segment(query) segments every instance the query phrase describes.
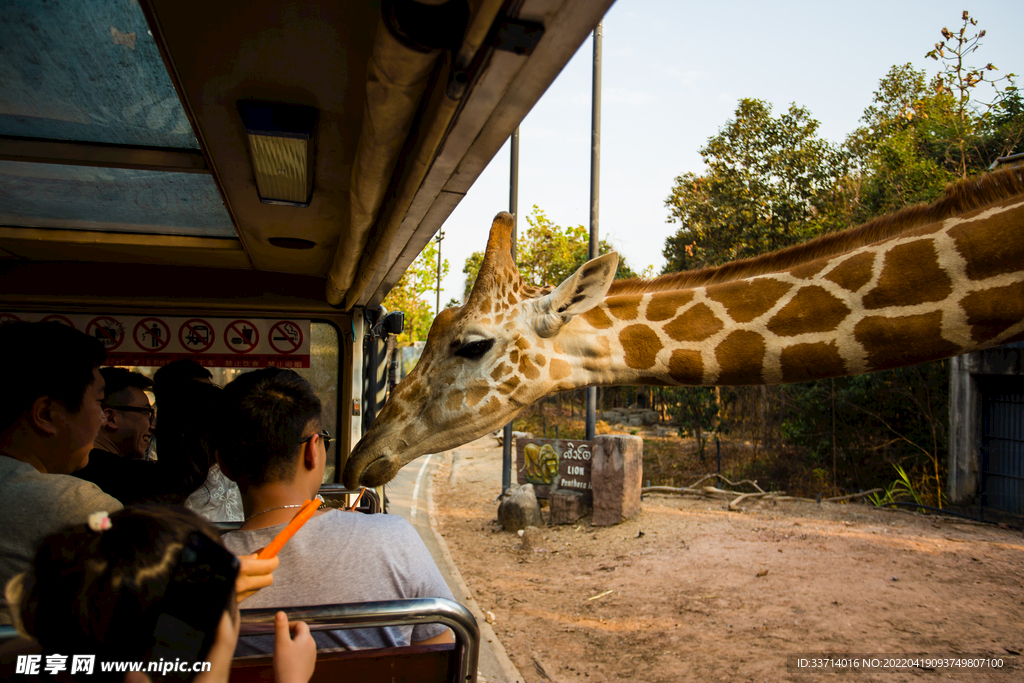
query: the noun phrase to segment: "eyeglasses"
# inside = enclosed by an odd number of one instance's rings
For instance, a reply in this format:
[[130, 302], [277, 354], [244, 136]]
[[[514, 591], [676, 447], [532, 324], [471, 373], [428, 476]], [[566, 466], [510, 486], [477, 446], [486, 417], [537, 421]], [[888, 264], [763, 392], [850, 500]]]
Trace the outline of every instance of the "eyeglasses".
[[106, 405], [105, 408], [128, 412], [134, 412], [146, 415], [150, 421], [153, 421], [155, 414], [155, 410], [151, 407], [122, 406], [110, 405]]
[[321, 433], [308, 436], [302, 439], [299, 443], [305, 443], [311, 440], [315, 436], [320, 436], [324, 443], [325, 450], [329, 450], [331, 445], [333, 441], [337, 437], [332, 437], [327, 430], [323, 430]]

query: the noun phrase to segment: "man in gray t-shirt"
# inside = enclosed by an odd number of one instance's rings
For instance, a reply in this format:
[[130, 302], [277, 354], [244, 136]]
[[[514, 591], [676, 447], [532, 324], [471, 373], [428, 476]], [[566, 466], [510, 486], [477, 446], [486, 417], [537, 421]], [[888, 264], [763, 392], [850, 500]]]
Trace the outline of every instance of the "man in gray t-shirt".
[[30, 569], [41, 539], [74, 524], [84, 524], [92, 512], [120, 510], [121, 504], [94, 485], [69, 475], [86, 465], [103, 420], [104, 380], [98, 369], [105, 359], [105, 349], [97, 340], [59, 323], [15, 323], [0, 325], [0, 358], [5, 358], [4, 385], [0, 397], [0, 518], [4, 526], [0, 533], [0, 624], [11, 624], [3, 588], [14, 575]]
[[[360, 513], [329, 510], [311, 519], [287, 544], [279, 554], [280, 564], [274, 575], [274, 583], [258, 592], [244, 603], [245, 608], [304, 606], [427, 597], [441, 597], [452, 599], [452, 595], [417, 532], [404, 518], [385, 514], [365, 515]], [[446, 633], [447, 627], [435, 623], [413, 627], [392, 627], [313, 632], [318, 648], [337, 648], [354, 649], [402, 646], [431, 639]], [[237, 555], [251, 554], [268, 545], [285, 524], [277, 524], [268, 528], [227, 533], [224, 537], [227, 547]], [[273, 651], [273, 635], [258, 638], [263, 642], [250, 644], [249, 639], [241, 639], [237, 654], [242, 655]]]
[[[251, 554], [268, 545], [296, 514], [305, 500], [314, 498], [322, 481], [331, 436], [321, 430], [321, 404], [308, 383], [291, 370], [268, 368], [243, 375], [225, 388], [224, 437], [217, 454], [223, 471], [239, 484], [246, 519], [240, 530], [224, 534], [225, 545], [237, 555]], [[322, 509], [291, 538], [279, 554], [280, 566], [274, 573], [274, 583], [247, 600], [245, 608], [308, 606], [428, 597], [453, 597], [415, 529], [403, 518]], [[413, 627], [386, 627], [314, 633], [318, 647], [351, 649], [452, 642], [451, 632], [443, 625], [430, 624]], [[273, 652], [273, 635], [241, 639], [236, 653], [241, 655]]]

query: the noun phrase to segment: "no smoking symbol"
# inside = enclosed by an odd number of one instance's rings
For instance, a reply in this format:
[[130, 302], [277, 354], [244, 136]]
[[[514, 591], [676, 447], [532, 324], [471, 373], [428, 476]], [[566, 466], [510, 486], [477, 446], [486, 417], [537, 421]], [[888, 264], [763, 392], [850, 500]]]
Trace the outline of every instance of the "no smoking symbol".
[[144, 351], [151, 353], [162, 351], [168, 344], [170, 340], [170, 331], [168, 326], [162, 319], [150, 317], [139, 321], [134, 328], [133, 336], [138, 347]]
[[241, 354], [249, 353], [255, 349], [259, 340], [259, 333], [255, 326], [250, 322], [246, 320], [236, 320], [228, 325], [225, 332], [225, 341], [227, 345], [234, 353]]
[[299, 349], [303, 341], [303, 335], [300, 327], [291, 321], [286, 320], [275, 323], [270, 330], [270, 344], [273, 349], [279, 353], [284, 354], [293, 354]]
[[98, 316], [89, 322], [86, 329], [86, 334], [99, 340], [108, 351], [114, 350], [120, 346], [124, 338], [124, 329], [119, 321], [109, 316]]
[[194, 353], [201, 353], [207, 351], [213, 344], [215, 340], [215, 333], [213, 328], [207, 321], [200, 319], [191, 319], [181, 325], [178, 335], [180, 343], [188, 350]]

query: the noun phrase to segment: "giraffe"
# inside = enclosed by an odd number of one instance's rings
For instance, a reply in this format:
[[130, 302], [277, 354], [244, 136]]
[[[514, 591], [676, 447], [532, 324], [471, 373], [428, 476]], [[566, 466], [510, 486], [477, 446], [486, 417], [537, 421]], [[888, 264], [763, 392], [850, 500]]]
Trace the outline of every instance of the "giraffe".
[[423, 454], [456, 447], [505, 424], [527, 406], [550, 393], [597, 385], [731, 385], [784, 383], [859, 374], [935, 360], [1024, 338], [1024, 168], [1008, 169], [951, 185], [937, 202], [914, 207], [774, 253], [703, 270], [672, 274], [651, 280], [612, 281], [619, 257], [613, 252], [588, 262], [557, 287], [531, 287], [523, 281], [510, 255], [513, 220], [507, 212], [495, 216], [478, 278], [466, 305], [441, 311], [432, 326], [421, 358], [350, 455], [344, 475], [346, 485], [379, 485], [391, 479], [402, 465]]

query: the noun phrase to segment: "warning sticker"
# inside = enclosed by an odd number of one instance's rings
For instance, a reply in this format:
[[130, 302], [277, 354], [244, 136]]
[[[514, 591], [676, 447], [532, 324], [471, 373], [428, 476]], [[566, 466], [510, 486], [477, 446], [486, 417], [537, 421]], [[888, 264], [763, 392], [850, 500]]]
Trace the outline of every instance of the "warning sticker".
[[279, 353], [288, 355], [296, 353], [301, 346], [303, 341], [303, 335], [300, 327], [296, 324], [286, 320], [275, 323], [270, 330], [270, 344], [273, 349]]
[[86, 334], [95, 338], [101, 342], [108, 352], [116, 349], [121, 345], [124, 340], [124, 327], [119, 320], [110, 316], [98, 316], [90, 320], [86, 328]]
[[170, 331], [166, 322], [158, 318], [150, 317], [137, 322], [134, 328], [134, 341], [139, 348], [149, 353], [156, 353], [164, 350], [170, 342]]
[[257, 347], [259, 340], [259, 333], [255, 326], [250, 322], [246, 320], [235, 320], [227, 325], [225, 333], [225, 340], [230, 350], [238, 354], [247, 354], [253, 352]]
[[208, 367], [258, 368], [263, 367], [310, 368], [310, 323], [309, 319], [188, 317], [184, 316], [16, 312], [0, 313], [0, 323], [22, 320], [33, 322], [47, 320], [69, 325], [100, 341], [107, 349], [107, 365], [160, 366], [186, 357]]
[[73, 329], [77, 329], [73, 322], [68, 318], [62, 315], [52, 314], [53, 315], [48, 315], [42, 318], [41, 322], [55, 322], [66, 325], [73, 328]]
[[178, 337], [180, 343], [187, 350], [193, 353], [203, 353], [212, 347], [216, 339], [214, 328], [208, 321], [198, 318], [193, 318], [183, 323], [179, 328]]

